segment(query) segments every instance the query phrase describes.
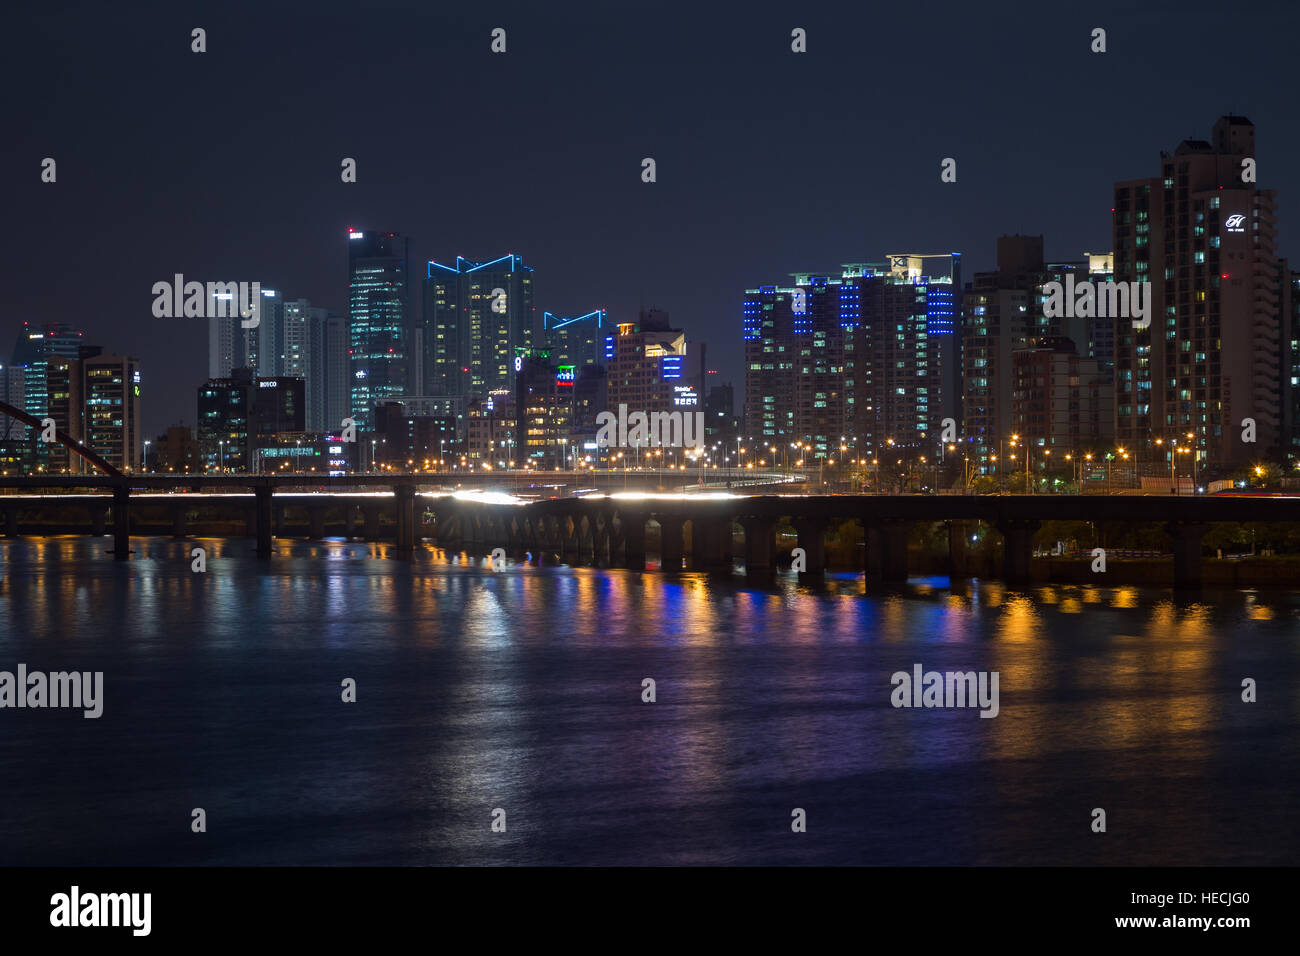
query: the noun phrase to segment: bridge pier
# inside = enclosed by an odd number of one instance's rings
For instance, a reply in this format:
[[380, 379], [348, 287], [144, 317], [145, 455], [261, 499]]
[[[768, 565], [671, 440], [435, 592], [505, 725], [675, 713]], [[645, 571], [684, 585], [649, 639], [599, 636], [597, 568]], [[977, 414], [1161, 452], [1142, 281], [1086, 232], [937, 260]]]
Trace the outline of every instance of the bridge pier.
[[396, 527], [396, 549], [399, 555], [411, 555], [414, 549], [416, 533], [415, 518], [415, 486], [407, 481], [394, 485], [394, 496], [396, 511], [395, 521]]
[[172, 532], [173, 538], [183, 538], [187, 537], [187, 522], [186, 513], [187, 509], [185, 504], [178, 502], [171, 502], [169, 505], [169, 510], [172, 526]]
[[874, 577], [882, 582], [890, 583], [906, 582], [908, 575], [908, 537], [912, 522], [904, 519], [879, 519], [867, 524], [866, 544], [868, 578]]
[[623, 541], [623, 565], [631, 570], [644, 571], [646, 560], [646, 537], [645, 528], [647, 517], [644, 512], [626, 512], [621, 515], [621, 529]]
[[1004, 536], [1003, 576], [1005, 583], [1011, 586], [1021, 586], [1029, 584], [1031, 579], [1032, 540], [1041, 523], [1037, 520], [1029, 519], [1004, 519], [997, 522], [997, 528]]
[[453, 511], [438, 511], [438, 548], [450, 548], [457, 545], [460, 540], [460, 516]]
[[948, 558], [950, 579], [964, 578], [969, 576], [969, 566], [967, 546], [968, 530], [969, 526], [965, 521], [957, 520], [947, 521], [949, 553]]
[[1165, 531], [1172, 538], [1174, 562], [1174, 589], [1179, 590], [1198, 590], [1202, 584], [1202, 539], [1209, 529], [1209, 524], [1192, 522], [1176, 521], [1165, 524]]
[[308, 505], [307, 509], [309, 528], [309, 538], [313, 540], [322, 540], [325, 536], [325, 521], [326, 507], [322, 505]]
[[20, 535], [19, 524], [19, 506], [15, 503], [10, 503], [6, 502], [4, 506], [5, 528], [5, 537], [17, 537]]
[[273, 552], [273, 512], [272, 489], [271, 485], [259, 485], [255, 489], [254, 521], [256, 533], [256, 554], [259, 559], [269, 559]]
[[701, 518], [693, 520], [692, 539], [692, 550], [696, 566], [714, 570], [725, 569], [729, 564], [731, 523], [730, 519]]
[[355, 536], [355, 506], [352, 502], [347, 502], [343, 505], [344, 525], [344, 537], [350, 539]]
[[612, 528], [607, 516], [602, 516], [603, 520], [593, 526], [593, 563], [599, 568], [608, 568], [611, 563], [611, 548]]
[[124, 485], [120, 485], [113, 488], [113, 502], [112, 506], [114, 530], [114, 546], [113, 553], [115, 561], [124, 561], [129, 559], [130, 551], [129, 522], [129, 488]]
[[682, 536], [684, 519], [676, 515], [660, 515], [656, 516], [660, 526], [660, 570], [676, 573], [681, 571], [683, 556], [683, 540]]
[[380, 505], [373, 503], [362, 504], [363, 518], [363, 535], [366, 541], [377, 541], [379, 537], [380, 517]]
[[804, 549], [806, 560], [805, 574], [812, 576], [823, 576], [826, 568], [825, 547], [825, 534], [828, 524], [827, 519], [798, 517], [793, 520], [797, 535], [797, 547]]
[[745, 572], [747, 577], [760, 578], [770, 577], [774, 569], [774, 540], [776, 521], [771, 518], [745, 516], [740, 519], [745, 538]]
[[102, 502], [97, 502], [90, 506], [90, 512], [91, 532], [93, 536], [103, 536], [106, 532], [106, 519], [108, 510]]
[[564, 514], [560, 518], [561, 554], [562, 562], [571, 566], [581, 563], [580, 517], [576, 518]]

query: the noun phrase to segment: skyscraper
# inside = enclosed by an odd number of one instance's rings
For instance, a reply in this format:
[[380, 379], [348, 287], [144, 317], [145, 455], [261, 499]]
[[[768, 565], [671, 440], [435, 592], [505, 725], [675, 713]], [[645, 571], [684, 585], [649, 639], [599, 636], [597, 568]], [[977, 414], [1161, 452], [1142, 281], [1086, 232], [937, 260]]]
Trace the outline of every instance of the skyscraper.
[[852, 436], [863, 453], [890, 442], [907, 447], [938, 438], [939, 422], [956, 407], [956, 399], [945, 392], [953, 386], [959, 346], [955, 332], [956, 293], [960, 270], [957, 254], [936, 255], [891, 255], [887, 263], [849, 263], [835, 276], [798, 272], [789, 287], [765, 286], [747, 291], [743, 312], [746, 369], [744, 437], [757, 445], [759, 457], [782, 456], [795, 444], [794, 457], [835, 459]]
[[557, 316], [549, 312], [543, 312], [544, 347], [550, 351], [552, 360], [558, 364], [578, 367], [602, 363], [607, 315], [605, 310], [599, 309], [582, 315], [569, 317]]
[[458, 256], [453, 266], [429, 260], [424, 284], [423, 325], [425, 344], [425, 393], [431, 395], [485, 398], [491, 391], [514, 388], [514, 357], [533, 348], [540, 339], [534, 304], [533, 271], [519, 255], [510, 254], [491, 261], [478, 263]]
[[305, 384], [305, 417], [307, 431], [328, 431], [340, 428], [342, 420], [349, 415], [348, 372], [346, 329], [342, 319], [325, 309], [311, 306], [309, 299], [286, 299], [283, 305], [283, 318], [277, 338], [280, 344], [280, 356], [274, 375], [302, 378]]
[[606, 396], [609, 411], [625, 403], [630, 411], [651, 412], [695, 412], [699, 397], [690, 381], [686, 364], [688, 344], [684, 330], [671, 327], [668, 313], [659, 309], [642, 310], [636, 323], [618, 323], [613, 334], [605, 336]]
[[351, 415], [363, 430], [374, 427], [374, 404], [401, 395], [418, 392], [420, 385], [420, 338], [411, 324], [409, 314], [408, 239], [394, 233], [350, 230], [348, 239], [349, 259], [349, 336]]
[[[26, 371], [23, 366], [10, 363], [0, 367], [0, 400], [20, 410], [24, 408], [25, 400], [25, 377]], [[0, 440], [9, 441], [23, 440], [26, 436], [27, 426], [16, 419], [4, 415], [0, 420]]]
[[136, 359], [117, 355], [95, 355], [82, 361], [84, 384], [83, 390], [85, 406], [84, 445], [120, 470], [138, 470], [141, 465], [142, 442], [141, 393], [142, 386], [140, 365]]
[[[1244, 117], [1228, 115], [1215, 122], [1210, 141], [1185, 139], [1172, 154], [1161, 152], [1159, 177], [1120, 181], [1114, 186], [1113, 223], [1116, 280], [1151, 283], [1151, 324], [1145, 329], [1119, 319], [1115, 337], [1117, 441], [1136, 447], [1141, 455], [1171, 456], [1176, 443], [1192, 447], [1199, 463], [1230, 468], [1281, 448], [1282, 300], [1286, 280], [1275, 256], [1275, 191], [1256, 187], [1254, 125]], [[1246, 419], [1255, 422], [1255, 443], [1242, 441]]]
[[1085, 316], [1048, 316], [1044, 307], [1046, 283], [1108, 281], [1108, 255], [1087, 255], [1078, 261], [1045, 262], [1043, 236], [1012, 235], [997, 238], [997, 270], [975, 274], [962, 295], [963, 408], [960, 433], [976, 472], [1006, 470], [1006, 458], [1013, 434], [1038, 446], [1048, 441], [1049, 435], [1026, 433], [1015, 424], [1012, 401], [1014, 388], [1013, 352], [1036, 340], [1054, 339], [1053, 347], [1059, 349], [1067, 339], [1080, 358], [1096, 358], [1102, 374], [1110, 374], [1098, 354], [1106, 349], [1111, 336], [1111, 319]]

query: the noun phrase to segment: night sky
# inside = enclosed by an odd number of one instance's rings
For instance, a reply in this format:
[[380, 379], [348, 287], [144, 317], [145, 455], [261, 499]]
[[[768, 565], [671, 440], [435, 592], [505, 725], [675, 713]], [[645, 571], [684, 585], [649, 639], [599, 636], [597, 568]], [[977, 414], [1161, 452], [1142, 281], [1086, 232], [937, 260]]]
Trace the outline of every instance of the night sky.
[[[521, 254], [534, 269], [537, 308], [569, 315], [604, 306], [614, 321], [632, 319], [640, 305], [664, 307], [691, 338], [708, 342], [710, 364], [743, 391], [740, 306], [745, 288], [853, 261], [882, 261], [887, 252], [963, 252], [966, 274], [992, 267], [998, 234], [1044, 233], [1049, 259], [1109, 250], [1111, 190], [1114, 180], [1159, 174], [1159, 152], [1189, 137], [1207, 139], [1217, 116], [1235, 111], [1256, 123], [1260, 186], [1279, 189], [1279, 254], [1300, 258], [1291, 197], [1300, 196], [1295, 53], [1300, 4], [1190, 2], [1057, 4], [756, 2], [720, 5], [648, 3], [462, 3], [331, 0], [312, 3], [27, 4], [3, 14], [5, 228], [0, 231], [0, 358], [7, 362], [23, 319], [83, 326], [89, 341], [143, 360], [146, 435], [179, 421], [195, 424], [195, 388], [207, 377], [206, 320], [153, 318], [151, 285], [181, 272], [190, 280], [251, 281], [346, 312], [346, 227], [397, 231], [412, 237], [412, 309], [419, 309], [424, 260]], [[342, 157], [358, 160], [358, 183], [340, 183]], [[1107, 28], [1108, 53], [1090, 53], [1090, 31]], [[940, 183], [942, 158], [958, 160], [958, 183]], [[205, 27], [209, 52], [192, 54], [190, 30]], [[507, 53], [489, 52], [492, 28], [507, 29]], [[792, 28], [807, 29], [808, 53], [790, 52]], [[641, 183], [641, 158], [656, 159], [658, 183]], [[41, 160], [57, 159], [57, 184], [40, 182]]]

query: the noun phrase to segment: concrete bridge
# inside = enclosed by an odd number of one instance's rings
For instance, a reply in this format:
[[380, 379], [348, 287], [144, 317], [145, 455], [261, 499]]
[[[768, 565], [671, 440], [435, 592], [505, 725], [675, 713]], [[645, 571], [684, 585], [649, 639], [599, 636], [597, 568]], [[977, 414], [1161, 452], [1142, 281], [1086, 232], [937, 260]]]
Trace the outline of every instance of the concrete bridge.
[[435, 492], [446, 476], [388, 474], [336, 476], [105, 476], [0, 478], [0, 505], [6, 536], [19, 535], [21, 510], [55, 505], [87, 508], [90, 533], [105, 534], [110, 513], [116, 560], [129, 559], [132, 506], [167, 509], [173, 536], [187, 536], [187, 512], [202, 500], [237, 505], [259, 557], [269, 558], [287, 508], [306, 514], [309, 538], [325, 537], [328, 514], [342, 515], [341, 532], [374, 540], [381, 536], [381, 516], [391, 516], [397, 554], [410, 554], [421, 537], [434, 537], [441, 545], [488, 553], [499, 547], [512, 554], [552, 552], [565, 561], [645, 570], [647, 526], [658, 523], [662, 570], [672, 573], [683, 568], [686, 526], [690, 526], [690, 556], [694, 568], [731, 569], [736, 527], [743, 529], [743, 561], [748, 575], [762, 577], [774, 569], [776, 524], [789, 518], [807, 557], [807, 574], [825, 572], [825, 532], [832, 519], [857, 519], [863, 524], [867, 577], [889, 582], [907, 579], [907, 536], [914, 522], [947, 522], [952, 575], [965, 576], [965, 542], [971, 522], [984, 522], [999, 530], [1005, 542], [1002, 575], [1009, 584], [1028, 583], [1033, 535], [1045, 520], [1161, 522], [1172, 541], [1175, 587], [1194, 588], [1201, 584], [1201, 540], [1213, 522], [1300, 521], [1300, 498], [1018, 495], [1014, 496], [648, 494], [634, 493], [519, 501], [509, 495]]

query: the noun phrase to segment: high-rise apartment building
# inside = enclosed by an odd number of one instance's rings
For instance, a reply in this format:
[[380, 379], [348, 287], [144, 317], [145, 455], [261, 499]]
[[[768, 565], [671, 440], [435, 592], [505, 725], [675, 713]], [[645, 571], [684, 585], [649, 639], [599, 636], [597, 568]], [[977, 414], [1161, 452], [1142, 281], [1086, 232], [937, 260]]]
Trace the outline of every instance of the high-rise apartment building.
[[[408, 240], [396, 233], [350, 230], [348, 238], [349, 264], [349, 336], [351, 415], [363, 430], [374, 427], [374, 405], [400, 395], [419, 393], [421, 382], [421, 338], [410, 320], [408, 266]], [[330, 428], [337, 428], [339, 423], [330, 423]]]
[[1114, 393], [1111, 378], [1095, 358], [1081, 357], [1075, 344], [1066, 337], [1030, 338], [1011, 353], [1012, 388], [1010, 422], [1013, 434], [1028, 437], [1031, 450], [1030, 464], [1036, 473], [1047, 470], [1048, 465], [1066, 466], [1068, 456], [1080, 458], [1089, 451], [1103, 452], [1113, 440]]
[[541, 344], [534, 302], [533, 269], [525, 265], [522, 256], [510, 254], [494, 260], [479, 262], [457, 257], [454, 266], [429, 260], [424, 285], [423, 314], [424, 358], [423, 394], [413, 389], [412, 394], [485, 398], [493, 390], [514, 388], [514, 357]]
[[977, 273], [962, 294], [962, 320], [963, 408], [960, 435], [975, 472], [1005, 470], [1005, 459], [998, 465], [998, 455], [1007, 456], [1011, 441], [1026, 439], [1037, 448], [1047, 442], [1047, 436], [1024, 431], [1015, 425], [1012, 400], [1016, 382], [1012, 354], [1037, 339], [1069, 340], [1080, 358], [1095, 358], [1101, 374], [1109, 374], [1104, 358], [1111, 339], [1111, 318], [1076, 313], [1072, 306], [1060, 315], [1047, 315], [1047, 283], [1070, 283], [1072, 288], [1084, 282], [1110, 282], [1108, 254], [1087, 254], [1078, 261], [1046, 262], [1043, 255], [1043, 236], [1000, 236], [997, 242], [997, 270]]
[[1284, 346], [1282, 369], [1282, 408], [1284, 449], [1288, 459], [1300, 459], [1300, 272], [1290, 271], [1283, 260], [1281, 271], [1286, 275], [1285, 292], [1282, 303], [1283, 314], [1286, 318], [1286, 326], [1281, 337]]
[[305, 384], [305, 418], [307, 431], [338, 431], [343, 419], [349, 415], [348, 363], [346, 326], [342, 318], [322, 308], [312, 306], [308, 299], [285, 299], [282, 310], [283, 318], [277, 335], [279, 358], [272, 372], [259, 372], [262, 377], [283, 376], [301, 378]]
[[955, 331], [960, 265], [956, 254], [940, 256], [893, 254], [886, 263], [846, 263], [838, 276], [798, 273], [789, 287], [766, 286], [747, 291], [744, 307], [746, 379], [743, 437], [762, 454], [786, 457], [790, 445], [802, 459], [833, 459], [854, 451], [868, 452], [889, 442], [909, 446], [936, 440], [943, 417], [958, 417], [954, 392], [961, 346]]
[[86, 358], [82, 362], [84, 384], [83, 389], [85, 413], [84, 426], [84, 445], [121, 471], [135, 471], [141, 468], [143, 444], [141, 405], [142, 378], [139, 362], [131, 357], [101, 354]]
[[[1275, 190], [1259, 188], [1254, 181], [1255, 126], [1245, 117], [1228, 115], [1215, 122], [1210, 141], [1184, 139], [1172, 154], [1161, 152], [1159, 176], [1116, 182], [1113, 203], [1114, 266], [1116, 280], [1151, 283], [1152, 320], [1146, 329], [1120, 319], [1115, 334], [1117, 440], [1140, 450], [1141, 455], [1170, 455], [1174, 442], [1191, 446], [1201, 467], [1227, 468], [1265, 456], [1285, 445], [1281, 402], [1285, 277], [1276, 257]], [[1243, 442], [1246, 419], [1255, 422], [1255, 443]]]
[[672, 328], [667, 311], [651, 309], [640, 311], [638, 323], [618, 323], [614, 332], [605, 337], [606, 399], [610, 411], [625, 403], [630, 412], [693, 412], [698, 401], [698, 393], [692, 381], [687, 361], [688, 342], [684, 330]]

